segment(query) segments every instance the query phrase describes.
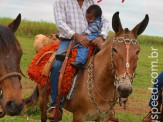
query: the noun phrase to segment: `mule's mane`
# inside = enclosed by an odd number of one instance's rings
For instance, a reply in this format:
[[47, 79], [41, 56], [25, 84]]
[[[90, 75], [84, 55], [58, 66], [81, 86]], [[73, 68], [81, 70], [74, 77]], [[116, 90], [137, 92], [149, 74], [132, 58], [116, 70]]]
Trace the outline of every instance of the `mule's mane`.
[[4, 53], [7, 52], [12, 48], [10, 47], [16, 47], [16, 43], [17, 43], [16, 39], [14, 35], [10, 29], [11, 28], [9, 28], [6, 26], [0, 25], [0, 51], [1, 49]]
[[111, 44], [112, 41], [114, 37], [114, 35], [110, 37], [106, 40], [105, 41], [102, 46], [101, 49], [102, 50], [106, 48], [109, 44]]

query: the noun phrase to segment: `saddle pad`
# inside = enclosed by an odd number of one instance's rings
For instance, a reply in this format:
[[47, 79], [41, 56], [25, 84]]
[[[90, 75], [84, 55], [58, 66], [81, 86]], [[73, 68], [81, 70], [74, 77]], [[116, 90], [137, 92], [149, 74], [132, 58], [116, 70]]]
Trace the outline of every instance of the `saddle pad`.
[[[56, 41], [50, 45], [47, 46], [38, 52], [34, 58], [32, 59], [31, 63], [28, 68], [27, 72], [30, 79], [35, 82], [39, 84], [40, 84], [41, 87], [44, 87], [47, 82], [47, 78], [49, 77], [44, 76], [41, 74], [44, 67], [47, 62], [52, 54], [52, 53], [50, 54], [48, 53], [45, 55], [46, 52], [53, 51], [57, 51], [59, 45], [59, 41], [60, 40]], [[77, 48], [74, 48], [71, 53], [71, 57], [68, 59], [64, 75], [63, 74], [62, 89], [62, 95], [66, 95], [69, 91], [71, 88], [73, 80], [73, 78], [76, 72], [76, 68], [70, 65], [72, 64], [69, 63], [74, 62], [77, 54]], [[89, 51], [88, 58], [90, 57], [95, 47], [96, 46], [90, 45], [89, 47]], [[41, 59], [40, 61], [40, 57], [42, 57]], [[43, 57], [41, 56], [44, 55]]]

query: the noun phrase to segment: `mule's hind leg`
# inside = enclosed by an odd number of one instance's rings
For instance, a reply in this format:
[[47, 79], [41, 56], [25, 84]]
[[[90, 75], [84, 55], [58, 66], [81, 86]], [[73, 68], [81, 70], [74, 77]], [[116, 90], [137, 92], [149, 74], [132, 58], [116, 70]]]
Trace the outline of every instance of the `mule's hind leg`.
[[39, 104], [40, 102], [41, 116], [41, 122], [46, 122], [47, 118], [47, 110], [48, 96], [49, 94], [46, 86], [41, 90], [40, 88], [40, 97], [41, 95], [40, 99]]

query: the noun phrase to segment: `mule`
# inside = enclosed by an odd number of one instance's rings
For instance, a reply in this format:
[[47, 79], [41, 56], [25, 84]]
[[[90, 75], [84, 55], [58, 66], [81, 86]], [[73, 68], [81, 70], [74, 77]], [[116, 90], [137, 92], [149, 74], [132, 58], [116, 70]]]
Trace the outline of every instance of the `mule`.
[[21, 81], [20, 83], [21, 78], [20, 61], [22, 54], [22, 50], [19, 43], [14, 34], [17, 30], [20, 24], [21, 20], [21, 15], [19, 14], [16, 19], [7, 26], [0, 25], [0, 117], [2, 117], [6, 114], [11, 116], [20, 114], [23, 108], [22, 90]]
[[[149, 19], [148, 15], [145, 16], [144, 20], [134, 27], [131, 31], [127, 28], [123, 29], [121, 23], [119, 16], [119, 11], [113, 15], [112, 21], [112, 25], [115, 35], [111, 37], [106, 41], [102, 45], [100, 51], [95, 55], [91, 56], [89, 60], [87, 61], [86, 68], [81, 70], [78, 73], [76, 80], [76, 84], [73, 95], [71, 100], [66, 100], [64, 108], [73, 114], [73, 122], [83, 122], [86, 120], [92, 120], [97, 122], [102, 121], [109, 121], [110, 114], [113, 112], [114, 106], [119, 98], [124, 104], [127, 99], [132, 92], [132, 84], [135, 73], [136, 67], [137, 67], [138, 55], [140, 51], [140, 47], [137, 38], [145, 29], [148, 25]], [[40, 99], [41, 117], [41, 121], [44, 122], [47, 120], [47, 113], [48, 91], [45, 87], [39, 95], [41, 96]], [[32, 98], [38, 95], [37, 87], [34, 93]]]

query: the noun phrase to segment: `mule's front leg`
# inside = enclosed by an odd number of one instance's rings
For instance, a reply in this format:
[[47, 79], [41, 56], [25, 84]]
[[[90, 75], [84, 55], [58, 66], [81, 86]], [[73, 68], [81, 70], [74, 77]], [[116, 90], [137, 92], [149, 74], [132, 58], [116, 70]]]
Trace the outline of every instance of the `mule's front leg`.
[[49, 95], [48, 92], [46, 85], [42, 90], [43, 91], [39, 94], [41, 95], [40, 99], [39, 103], [40, 102], [41, 116], [41, 122], [46, 122], [47, 118], [47, 110], [48, 96]]
[[73, 113], [73, 122], [84, 122], [84, 118], [82, 114], [77, 113]]

